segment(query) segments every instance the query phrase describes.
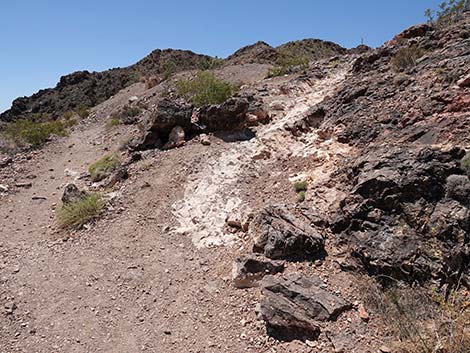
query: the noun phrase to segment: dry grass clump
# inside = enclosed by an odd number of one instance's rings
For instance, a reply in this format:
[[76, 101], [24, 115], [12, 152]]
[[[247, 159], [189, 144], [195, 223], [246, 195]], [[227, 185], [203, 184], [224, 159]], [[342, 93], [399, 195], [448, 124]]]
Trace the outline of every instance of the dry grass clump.
[[106, 155], [96, 162], [89, 166], [89, 171], [92, 181], [96, 182], [102, 180], [115, 170], [121, 165], [119, 158], [113, 154], [109, 154], [111, 155]]
[[64, 228], [79, 228], [100, 214], [104, 207], [105, 203], [100, 195], [96, 194], [91, 194], [86, 196], [80, 200], [76, 202], [64, 204], [59, 211], [58, 216], [59, 225]]

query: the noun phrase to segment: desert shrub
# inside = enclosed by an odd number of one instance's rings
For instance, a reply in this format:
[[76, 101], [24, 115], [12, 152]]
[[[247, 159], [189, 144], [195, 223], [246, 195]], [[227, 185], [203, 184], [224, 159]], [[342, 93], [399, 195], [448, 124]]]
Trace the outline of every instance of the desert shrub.
[[379, 316], [399, 340], [394, 348], [396, 352], [405, 353], [462, 353], [470, 351], [470, 333], [466, 328], [470, 322], [470, 313], [467, 300], [464, 295], [459, 292], [454, 292], [449, 300], [445, 301], [443, 296], [435, 291], [423, 288], [393, 287], [384, 290], [375, 284], [370, 283], [364, 286], [362, 292], [363, 300], [368, 310]]
[[392, 58], [391, 61], [392, 68], [396, 71], [403, 71], [412, 67], [416, 65], [417, 60], [424, 55], [424, 50], [421, 49], [415, 46], [403, 48], [398, 50]]
[[88, 108], [82, 105], [75, 107], [75, 113], [78, 114], [79, 117], [83, 119], [87, 118], [89, 116], [89, 112]]
[[21, 145], [26, 143], [34, 147], [37, 147], [41, 145], [49, 139], [51, 135], [64, 136], [67, 134], [66, 127], [67, 126], [62, 120], [57, 120], [45, 121], [46, 117], [43, 116], [39, 117], [35, 117], [27, 119], [22, 119], [14, 121], [8, 124], [4, 131], [4, 135], [15, 143]]
[[222, 66], [224, 62], [224, 60], [217, 57], [213, 58], [207, 58], [207, 60], [203, 61], [199, 64], [199, 69], [204, 71], [207, 70], [213, 70], [218, 68]]
[[132, 107], [128, 105], [126, 105], [120, 110], [116, 112], [111, 115], [111, 120], [109, 121], [114, 121], [114, 125], [110, 127], [115, 126], [120, 124], [118, 123], [134, 123], [136, 119], [132, 119], [137, 116], [142, 112], [142, 108], [136, 106]]
[[470, 176], [470, 152], [467, 152], [465, 156], [462, 158], [460, 163], [461, 167], [462, 170], [467, 173], [468, 176]]
[[178, 94], [186, 97], [191, 100], [194, 105], [199, 107], [200, 106], [211, 104], [220, 104], [232, 96], [237, 90], [235, 86], [219, 79], [212, 73], [207, 71], [201, 71], [191, 80], [182, 80], [177, 82], [177, 86]]
[[463, 12], [470, 10], [470, 0], [451, 0], [442, 2], [439, 6], [439, 10], [436, 11], [428, 8], [425, 12], [425, 15], [428, 19], [430, 23], [434, 23], [438, 26], [445, 26], [449, 25], [453, 23], [459, 19]]
[[120, 125], [121, 122], [119, 118], [116, 118], [114, 117], [109, 120], [108, 121], [106, 124], [106, 128], [110, 129], [116, 126]]
[[112, 172], [117, 169], [120, 165], [120, 161], [118, 157], [113, 154], [109, 154], [111, 155], [106, 155], [96, 162], [89, 166], [89, 170], [90, 176], [93, 182], [102, 180]]
[[307, 56], [302, 55], [294, 56], [286, 53], [282, 53], [277, 61], [277, 65], [269, 70], [267, 76], [269, 78], [274, 77], [281, 76], [292, 73], [296, 70], [302, 70], [304, 71], [308, 69], [308, 65], [309, 61]]
[[79, 201], [72, 203], [64, 204], [59, 211], [58, 216], [59, 226], [66, 228], [79, 228], [100, 214], [105, 204], [101, 196], [97, 194], [90, 194], [85, 197]]
[[294, 190], [297, 192], [306, 191], [308, 187], [308, 185], [306, 181], [299, 181], [294, 183]]
[[305, 201], [305, 197], [306, 195], [305, 191], [300, 191], [299, 193], [298, 191], [297, 197], [297, 201], [300, 203], [304, 201]]

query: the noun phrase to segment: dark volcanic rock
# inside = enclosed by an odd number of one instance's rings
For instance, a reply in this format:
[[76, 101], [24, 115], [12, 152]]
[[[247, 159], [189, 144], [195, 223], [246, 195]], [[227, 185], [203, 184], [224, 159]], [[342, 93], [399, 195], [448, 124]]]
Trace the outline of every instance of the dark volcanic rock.
[[271, 274], [275, 274], [284, 271], [284, 261], [276, 261], [270, 260], [259, 254], [247, 254], [236, 259], [233, 266], [232, 276], [235, 287], [240, 288], [248, 288], [257, 286], [259, 281], [265, 276]]
[[299, 215], [294, 215], [285, 205], [274, 205], [265, 208], [254, 218], [250, 225], [250, 232], [254, 238], [254, 252], [263, 253], [266, 257], [274, 259], [295, 259], [310, 258], [323, 255], [325, 239], [318, 229], [310, 225], [310, 223], [306, 218]]
[[[370, 148], [347, 167], [347, 175], [352, 187], [349, 195], [341, 201], [339, 211], [331, 227], [347, 243], [351, 244], [353, 254], [359, 258], [366, 269], [372, 274], [383, 275], [406, 280], [424, 280], [434, 277], [448, 277], [444, 269], [445, 259], [449, 252], [458, 249], [463, 252], [469, 240], [470, 224], [468, 204], [464, 202], [449, 201], [446, 197], [446, 185], [448, 176], [462, 172], [459, 167], [459, 161], [465, 151], [456, 149], [446, 152], [427, 148], [414, 150], [407, 146], [390, 146], [382, 148]], [[466, 186], [460, 189], [459, 195], [466, 192]], [[465, 270], [467, 263], [464, 268], [453, 269], [460, 272]], [[462, 201], [460, 197], [453, 197]]]
[[64, 204], [68, 204], [78, 202], [80, 201], [88, 195], [86, 192], [79, 190], [75, 184], [68, 184], [65, 188], [61, 199]]
[[321, 279], [317, 277], [313, 277], [309, 278], [297, 273], [293, 273], [282, 277], [266, 276], [261, 283], [263, 296], [261, 300], [259, 312], [267, 327], [268, 334], [280, 340], [290, 341], [295, 339], [304, 340], [313, 340], [317, 338], [320, 333], [320, 328], [319, 323], [325, 321], [334, 320], [343, 312], [351, 308], [351, 304], [337, 296], [324, 289], [325, 285]]
[[211, 132], [229, 130], [238, 130], [243, 128], [247, 125], [246, 116], [250, 105], [247, 99], [235, 97], [233, 97], [220, 104], [201, 107], [196, 113], [198, 124], [202, 125], [202, 129]]

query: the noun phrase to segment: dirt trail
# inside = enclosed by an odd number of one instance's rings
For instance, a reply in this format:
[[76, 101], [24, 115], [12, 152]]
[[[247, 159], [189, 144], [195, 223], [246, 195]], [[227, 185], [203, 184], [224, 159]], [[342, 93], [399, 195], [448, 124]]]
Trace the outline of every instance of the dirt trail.
[[[0, 316], [0, 352], [266, 352], [274, 343], [266, 338], [264, 328], [254, 316], [258, 292], [234, 289], [230, 282], [231, 263], [237, 252], [232, 247], [218, 247], [216, 251], [205, 246], [231, 243], [236, 239], [223, 231], [226, 214], [243, 206], [237, 184], [241, 174], [255, 155], [267, 148], [281, 154], [293, 152], [282, 148], [289, 137], [285, 136], [281, 128], [287, 119], [294, 118], [333, 89], [343, 76], [338, 75], [311, 86], [306, 100], [296, 97], [286, 97], [290, 112], [258, 131], [258, 139], [228, 144], [219, 142], [207, 147], [193, 141], [180, 149], [154, 154], [151, 169], [144, 166], [145, 161], [132, 167], [130, 179], [119, 190], [122, 195], [99, 221], [77, 234], [58, 233], [54, 231], [54, 209], [60, 206], [60, 197], [64, 186], [75, 178], [64, 170], [84, 172], [89, 164], [110, 150], [115, 150], [120, 136], [111, 136], [106, 132], [102, 117], [45, 148], [31, 160], [17, 167], [21, 178], [32, 182], [31, 189], [21, 189], [1, 200], [0, 213], [0, 306], [5, 309]], [[280, 350], [285, 352], [303, 350], [293, 343]]]

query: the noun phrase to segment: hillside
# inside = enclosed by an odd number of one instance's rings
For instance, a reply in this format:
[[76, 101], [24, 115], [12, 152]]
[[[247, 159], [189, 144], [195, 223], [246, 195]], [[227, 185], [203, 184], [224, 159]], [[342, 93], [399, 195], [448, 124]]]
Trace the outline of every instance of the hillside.
[[[99, 73], [76, 73], [62, 78], [57, 87], [19, 100], [0, 119], [26, 118], [30, 111], [62, 115], [79, 104], [91, 106], [89, 115], [67, 126], [65, 133], [52, 133], [37, 147], [0, 142], [0, 341], [0, 352], [242, 352], [461, 353], [470, 351], [469, 315], [470, 261], [470, 12], [464, 12], [458, 19], [445, 24], [421, 24], [407, 29], [377, 49], [361, 46], [351, 50], [320, 40], [301, 40], [274, 47], [261, 41], [241, 49], [222, 61], [184, 51], [156, 51], [132, 67]], [[159, 77], [149, 84], [151, 75]]]

